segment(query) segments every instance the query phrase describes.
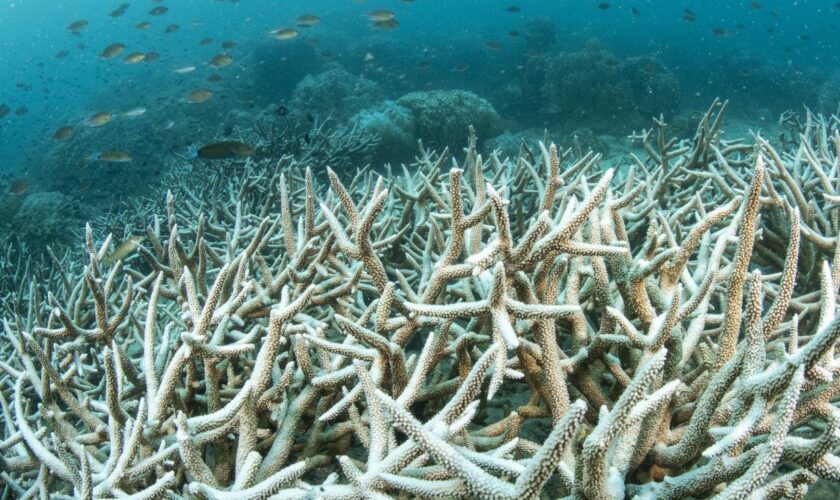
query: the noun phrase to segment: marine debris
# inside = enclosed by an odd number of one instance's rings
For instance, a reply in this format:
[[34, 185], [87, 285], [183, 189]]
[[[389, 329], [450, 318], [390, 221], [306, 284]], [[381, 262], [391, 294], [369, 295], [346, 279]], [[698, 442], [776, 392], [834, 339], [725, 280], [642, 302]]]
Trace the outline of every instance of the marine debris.
[[172, 187], [160, 216], [141, 211], [125, 232], [145, 235], [134, 253], [108, 258], [124, 238], [99, 235], [88, 225], [84, 259], [53, 258], [52, 268], [21, 280], [4, 302], [0, 397], [3, 414], [0, 481], [10, 496], [273, 498], [461, 497], [474, 498], [687, 498], [717, 494], [722, 498], [801, 497], [817, 478], [840, 481], [837, 357], [840, 317], [836, 313], [840, 265], [837, 210], [840, 120], [811, 114], [789, 124], [797, 141], [727, 140], [720, 129], [726, 104], [716, 103], [704, 115], [692, 140], [672, 138], [663, 120], [633, 136], [645, 150], [628, 168], [601, 169], [601, 156], [543, 145], [512, 158], [478, 154], [473, 133], [464, 156], [424, 149], [402, 172], [334, 171], [295, 160], [248, 160], [234, 169], [209, 161], [202, 173], [210, 184], [224, 178], [226, 189], [207, 189], [191, 175]]

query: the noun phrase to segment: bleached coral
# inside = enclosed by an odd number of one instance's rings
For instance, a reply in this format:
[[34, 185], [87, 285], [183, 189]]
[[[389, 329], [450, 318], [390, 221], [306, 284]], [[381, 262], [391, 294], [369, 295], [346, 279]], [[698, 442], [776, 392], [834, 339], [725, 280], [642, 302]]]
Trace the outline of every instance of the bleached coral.
[[[9, 495], [253, 498], [385, 498], [391, 496], [490, 498], [697, 498], [719, 493], [722, 498], [801, 497], [817, 477], [839, 481], [836, 341], [840, 338], [840, 317], [835, 312], [840, 259], [835, 184], [840, 142], [837, 120], [807, 115], [798, 149], [779, 151], [759, 137], [755, 146], [724, 140], [720, 131], [723, 109], [716, 103], [702, 119], [693, 140], [670, 139], [664, 123], [634, 135], [645, 151], [627, 170], [601, 170], [599, 155], [541, 145], [539, 153], [506, 161], [478, 155], [473, 134], [464, 158], [422, 149], [415, 165], [387, 178], [365, 169], [353, 175], [299, 165], [292, 159], [203, 170], [204, 183], [179, 186], [181, 196], [167, 195], [161, 217], [143, 217], [144, 243], [127, 260], [108, 259], [116, 242], [87, 231], [83, 269], [68, 261], [48, 278], [50, 294], [37, 287], [3, 304], [1, 478]], [[495, 419], [487, 403], [517, 393], [527, 397]], [[762, 216], [774, 206], [783, 210], [788, 232], [763, 225]], [[549, 423], [540, 435], [527, 435], [523, 427], [534, 420]]]

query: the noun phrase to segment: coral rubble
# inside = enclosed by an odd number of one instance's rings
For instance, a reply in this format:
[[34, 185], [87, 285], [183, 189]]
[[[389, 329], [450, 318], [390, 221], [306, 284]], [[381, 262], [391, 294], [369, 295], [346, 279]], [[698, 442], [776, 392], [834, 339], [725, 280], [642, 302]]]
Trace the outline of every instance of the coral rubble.
[[0, 383], [2, 484], [9, 496], [276, 498], [464, 497], [469, 498], [686, 498], [719, 494], [721, 498], [801, 498], [817, 477], [839, 481], [836, 341], [840, 335], [840, 318], [835, 311], [840, 269], [837, 180], [840, 145], [839, 121], [808, 114], [797, 131], [798, 142], [775, 147], [759, 136], [753, 144], [725, 139], [720, 128], [725, 105], [714, 104], [703, 117], [692, 140], [671, 138], [664, 121], [633, 136], [642, 149], [628, 168], [601, 170], [599, 155], [541, 145], [512, 159], [478, 155], [474, 133], [464, 156], [424, 149], [401, 173], [323, 171], [289, 158], [207, 166], [201, 184], [189, 175], [167, 196], [161, 217], [140, 211], [127, 232], [144, 236], [135, 253], [111, 257], [119, 240], [86, 231], [84, 263], [54, 257], [47, 275], [19, 272], [20, 285], [5, 295]]

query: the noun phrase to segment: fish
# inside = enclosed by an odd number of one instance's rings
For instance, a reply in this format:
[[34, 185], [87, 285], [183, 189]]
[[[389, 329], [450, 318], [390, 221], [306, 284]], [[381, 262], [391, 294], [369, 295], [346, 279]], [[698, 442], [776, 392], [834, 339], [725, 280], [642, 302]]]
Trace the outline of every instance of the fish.
[[222, 76], [218, 74], [214, 73], [214, 74], [209, 75], [206, 80], [209, 82], [214, 83], [218, 82], [222, 80]]
[[75, 21], [68, 25], [66, 29], [72, 33], [77, 35], [89, 25], [89, 22], [83, 19]]
[[716, 36], [723, 38], [731, 36], [733, 34], [731, 31], [721, 28], [714, 28], [711, 32]]
[[15, 111], [15, 115], [18, 116], [23, 116], [27, 114], [29, 109], [25, 106], [19, 106]]
[[320, 17], [316, 15], [312, 14], [305, 14], [298, 17], [296, 22], [297, 26], [304, 27], [310, 27], [315, 25], [320, 22]]
[[113, 43], [105, 48], [101, 53], [99, 58], [105, 59], [109, 59], [117, 56], [121, 54], [125, 50], [126, 46], [121, 43]]
[[196, 68], [195, 66], [191, 65], [190, 66], [186, 66], [174, 69], [172, 73], [181, 74], [185, 74], [193, 72]]
[[144, 62], [154, 62], [160, 59], [160, 54], [156, 52], [148, 52], [150, 53], [146, 53], [144, 58]]
[[233, 57], [225, 53], [221, 53], [214, 56], [209, 62], [210, 65], [219, 68], [223, 68], [229, 65], [233, 62]]
[[289, 109], [286, 106], [281, 104], [276, 109], [276, 114], [280, 116], [285, 116], [289, 113]]
[[379, 29], [388, 30], [396, 29], [399, 25], [399, 22], [395, 19], [389, 19], [391, 20], [379, 21], [373, 22], [373, 26]]
[[0, 118], [1, 118], [9, 114], [11, 110], [10, 110], [9, 106], [8, 106], [4, 104], [0, 104]]
[[61, 50], [55, 54], [54, 57], [60, 59], [65, 58], [70, 53], [66, 50]]
[[107, 266], [117, 261], [123, 260], [134, 252], [140, 245], [143, 239], [141, 236], [132, 236], [118, 245], [112, 253], [103, 260], [103, 264]]
[[294, 38], [298, 36], [299, 32], [292, 28], [279, 28], [269, 32], [270, 35], [279, 40], [289, 40]]
[[199, 149], [191, 149], [188, 153], [188, 157], [192, 158], [207, 159], [218, 159], [241, 158], [253, 156], [255, 152], [254, 148], [240, 141], [223, 141], [206, 145]]
[[71, 126], [67, 125], [61, 127], [55, 131], [52, 138], [56, 141], [62, 141], [66, 140], [70, 138], [74, 135], [75, 129]]
[[203, 38], [199, 43], [200, 46], [207, 46], [213, 43], [213, 39], [211, 38]]
[[513, 5], [505, 9], [507, 12], [512, 13], [517, 13], [521, 11], [521, 8], [518, 6]]
[[102, 151], [91, 154], [88, 158], [89, 161], [95, 161], [109, 163], [124, 163], [131, 162], [132, 158], [126, 152], [111, 150], [113, 151]]
[[142, 30], [146, 30], [152, 27], [152, 23], [147, 21], [145, 21], [140, 23], [135, 26], [138, 29]]
[[137, 107], [122, 113], [122, 116], [128, 118], [135, 118], [141, 116], [147, 112], [147, 108], [143, 107]]
[[490, 49], [493, 50], [498, 51], [503, 49], [503, 46], [499, 42], [492, 40], [485, 42], [485, 46]]
[[227, 40], [221, 43], [222, 48], [226, 49], [227, 50], [235, 48], [237, 44], [235, 41]]
[[165, 28], [164, 33], [173, 33], [179, 30], [180, 26], [176, 24], [170, 24]]
[[611, 6], [610, 3], [606, 2], [602, 2], [597, 5], [597, 8], [601, 10], [605, 10], [610, 9]]
[[634, 7], [631, 7], [631, 14], [637, 17], [641, 15], [641, 13], [638, 8]]
[[213, 91], [206, 89], [195, 89], [186, 96], [185, 101], [189, 103], [202, 103], [208, 101], [213, 95]]
[[696, 18], [696, 17], [695, 13], [691, 10], [687, 8], [684, 8], [683, 11], [684, 13], [682, 17], [682, 20], [689, 22], [693, 22]]
[[125, 12], [129, 6], [129, 4], [128, 3], [124, 3], [120, 5], [120, 6], [109, 13], [109, 16], [112, 17], [116, 18], [117, 17], [121, 17]]
[[136, 64], [142, 62], [145, 58], [145, 54], [141, 52], [137, 52], [127, 55], [122, 61], [127, 64]]
[[373, 11], [372, 11], [367, 14], [368, 19], [373, 22], [378, 22], [387, 21], [395, 19], [395, 15], [392, 11], [384, 9], [378, 9]]
[[512, 30], [507, 33], [509, 37], [516, 37], [520, 36], [520, 32], [516, 30]]
[[88, 126], [93, 127], [99, 127], [104, 125], [108, 123], [112, 120], [113, 116], [111, 112], [107, 111], [103, 111], [95, 114], [89, 117], [86, 122]]
[[469, 64], [465, 63], [460, 63], [455, 66], [454, 71], [459, 72], [465, 72], [470, 68]]
[[9, 189], [9, 193], [16, 195], [21, 195], [27, 192], [30, 186], [29, 180], [21, 179], [15, 179], [10, 185]]
[[159, 16], [165, 14], [169, 10], [167, 7], [163, 6], [159, 6], [155, 7], [149, 11], [149, 15], [155, 16]]
[[164, 123], [160, 129], [163, 130], [168, 130], [172, 129], [175, 125], [175, 121], [173, 120], [168, 120], [168, 121]]
[[753, 1], [749, 3], [751, 8], [756, 10], [761, 9], [763, 7], [761, 3], [756, 1]]

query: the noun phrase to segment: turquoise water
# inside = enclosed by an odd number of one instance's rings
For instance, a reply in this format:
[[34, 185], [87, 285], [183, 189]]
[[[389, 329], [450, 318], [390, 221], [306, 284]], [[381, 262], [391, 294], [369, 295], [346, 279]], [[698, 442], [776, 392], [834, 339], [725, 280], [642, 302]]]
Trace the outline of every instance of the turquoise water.
[[[662, 112], [671, 119], [696, 113], [717, 96], [731, 101], [731, 113], [760, 123], [774, 121], [781, 111], [809, 106], [825, 113], [836, 110], [840, 81], [837, 75], [840, 5], [830, 1], [570, 1], [523, 0], [309, 1], [133, 1], [118, 18], [109, 16], [122, 2], [16, 0], [0, 3], [0, 102], [10, 109], [0, 120], [0, 174], [5, 185], [22, 177], [35, 189], [58, 191], [87, 203], [111, 193], [110, 188], [94, 184], [90, 192], [79, 192], [76, 185], [103, 175], [83, 159], [104, 150], [127, 151], [135, 161], [106, 175], [129, 185], [159, 176], [170, 159], [190, 146], [209, 142], [235, 111], [240, 123], [282, 107], [292, 107], [291, 119], [314, 119], [342, 106], [341, 101], [310, 109], [291, 106], [296, 89], [304, 78], [335, 67], [376, 84], [378, 100], [396, 99], [414, 90], [465, 89], [488, 101], [502, 117], [505, 133], [540, 128], [567, 133], [584, 126], [595, 133], [625, 136]], [[389, 9], [399, 24], [393, 29], [378, 29], [368, 17], [375, 9]], [[213, 89], [214, 97], [207, 105], [184, 103], [185, 96], [197, 88]], [[94, 130], [84, 120], [102, 110], [114, 113], [113, 123]], [[132, 52], [159, 52], [158, 61], [127, 64], [121, 59]], [[99, 58], [103, 48], [118, 41], [127, 48], [113, 60]], [[230, 66], [215, 70], [207, 61], [223, 51], [235, 59]], [[298, 37], [277, 41], [268, 32], [281, 27], [297, 27]], [[73, 126], [77, 135], [63, 143], [52, 139], [61, 126]], [[298, 16], [316, 14], [321, 21], [310, 27], [295, 26]], [[148, 112], [136, 118], [120, 117], [120, 113], [140, 107]], [[76, 35], [66, 28], [77, 19], [89, 23]], [[162, 5], [169, 11], [155, 17], [149, 11]], [[624, 92], [615, 105], [612, 85]], [[396, 159], [386, 151], [373, 158]], [[189, 74], [172, 71], [195, 65]], [[339, 110], [334, 117], [338, 127], [344, 118]], [[236, 42], [236, 47], [222, 48], [222, 41]], [[168, 25], [178, 25], [178, 31], [165, 33]], [[151, 22], [149, 29], [136, 28], [142, 22]], [[222, 80], [206, 81], [215, 72]]]

